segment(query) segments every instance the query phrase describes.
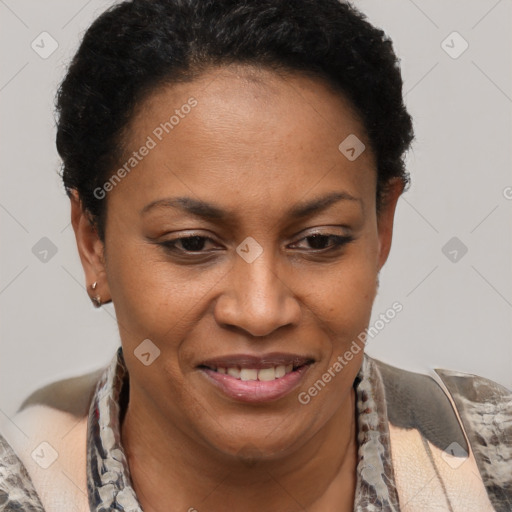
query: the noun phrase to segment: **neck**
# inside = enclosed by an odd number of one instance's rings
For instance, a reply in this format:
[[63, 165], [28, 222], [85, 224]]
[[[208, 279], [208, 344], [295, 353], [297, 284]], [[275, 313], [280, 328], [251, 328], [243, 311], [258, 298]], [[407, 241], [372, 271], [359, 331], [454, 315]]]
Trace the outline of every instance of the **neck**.
[[262, 460], [248, 454], [243, 459], [230, 456], [199, 443], [184, 432], [165, 422], [155, 411], [150, 411], [139, 398], [136, 390], [130, 389], [130, 400], [122, 428], [122, 441], [128, 460], [134, 489], [145, 512], [156, 512], [176, 510], [220, 512], [228, 509], [249, 511], [274, 510], [293, 512], [306, 509], [311, 512], [322, 512], [326, 510], [352, 511], [356, 481], [357, 440], [355, 392], [352, 388], [329, 421], [311, 438], [296, 451], [278, 459]]

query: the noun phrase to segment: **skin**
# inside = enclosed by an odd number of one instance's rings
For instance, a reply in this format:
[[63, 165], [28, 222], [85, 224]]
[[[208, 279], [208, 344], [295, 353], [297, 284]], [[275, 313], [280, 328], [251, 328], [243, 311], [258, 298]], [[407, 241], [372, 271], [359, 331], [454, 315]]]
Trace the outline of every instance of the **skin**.
[[[160, 123], [193, 96], [199, 104], [108, 194], [105, 244], [99, 239], [75, 195], [71, 200], [73, 226], [88, 285], [98, 280], [97, 294], [114, 304], [130, 381], [129, 407], [121, 429], [135, 490], [145, 511], [186, 511], [265, 510], [322, 512], [352, 510], [356, 477], [357, 451], [354, 381], [362, 362], [363, 350], [307, 405], [300, 405], [297, 394], [310, 388], [369, 324], [372, 306], [378, 287], [378, 274], [390, 251], [395, 206], [403, 188], [401, 180], [390, 181], [387, 200], [378, 216], [376, 210], [376, 164], [364, 128], [348, 102], [318, 79], [243, 66], [212, 68], [192, 82], [162, 87], [141, 104], [128, 128], [127, 155], [141, 146]], [[261, 404], [245, 404], [227, 397], [209, 382], [196, 366], [204, 359], [238, 353], [262, 354], [272, 352], [303, 354], [315, 359], [298, 388], [279, 400]], [[180, 196], [209, 202], [230, 213], [225, 220], [205, 219], [172, 207], [153, 208], [141, 216], [141, 210], [155, 200]], [[297, 220], [287, 215], [291, 207], [336, 192], [348, 194], [356, 199], [343, 199]], [[174, 252], [157, 243], [191, 235], [209, 237], [199, 253], [182, 253], [191, 246], [178, 243]], [[352, 163], [337, 148], [349, 134], [354, 134], [366, 144], [366, 150]], [[162, 351], [150, 366], [143, 365], [133, 352], [148, 337]], [[235, 250], [248, 235], [258, 241], [264, 252], [249, 264]], [[313, 233], [353, 236], [353, 241], [339, 248], [330, 248], [335, 239], [325, 237], [320, 247], [310, 244]]]

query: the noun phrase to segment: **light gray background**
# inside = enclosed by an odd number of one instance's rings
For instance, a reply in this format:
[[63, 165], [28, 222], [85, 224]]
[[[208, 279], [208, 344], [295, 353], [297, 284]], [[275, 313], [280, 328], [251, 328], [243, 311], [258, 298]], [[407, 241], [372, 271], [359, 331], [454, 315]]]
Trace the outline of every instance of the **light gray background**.
[[[405, 309], [368, 344], [368, 354], [400, 367], [423, 372], [439, 367], [479, 374], [512, 388], [512, 300], [511, 281], [512, 228], [511, 122], [512, 0], [426, 0], [366, 0], [356, 3], [373, 23], [388, 32], [402, 61], [407, 105], [414, 119], [417, 139], [407, 161], [414, 185], [398, 203], [394, 241], [389, 261], [381, 274], [381, 288], [374, 307], [374, 320], [398, 299]], [[0, 138], [2, 146], [0, 201], [1, 255], [0, 280], [0, 410], [9, 417], [32, 389], [54, 380], [90, 371], [109, 362], [120, 340], [111, 304], [95, 311], [89, 300], [69, 218], [71, 209], [57, 173], [60, 164], [54, 142], [53, 98], [56, 88], [85, 28], [112, 2], [96, 0], [50, 1], [0, 0], [1, 45], [0, 98], [1, 115]], [[58, 42], [58, 49], [45, 60], [31, 48], [31, 44], [45, 30]], [[455, 30], [470, 44], [467, 50], [455, 60], [440, 45]], [[442, 247], [455, 235], [469, 250], [455, 263], [443, 254]], [[43, 262], [31, 250], [42, 237], [48, 237], [56, 247], [57, 253]], [[461, 42], [451, 37], [445, 42], [457, 52]]]

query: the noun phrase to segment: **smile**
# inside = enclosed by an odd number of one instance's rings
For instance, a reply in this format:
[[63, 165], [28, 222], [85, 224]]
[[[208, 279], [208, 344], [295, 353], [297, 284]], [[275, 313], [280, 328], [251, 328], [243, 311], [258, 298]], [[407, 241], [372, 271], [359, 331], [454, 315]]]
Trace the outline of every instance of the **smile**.
[[313, 359], [295, 355], [277, 354], [270, 354], [263, 357], [249, 356], [232, 356], [206, 361], [197, 367], [207, 379], [209, 383], [213, 385], [225, 395], [237, 401], [248, 402], [260, 402], [273, 401], [285, 396], [298, 386], [314, 361]]
[[221, 367], [215, 368], [210, 368], [211, 370], [221, 374], [226, 374], [241, 381], [270, 381], [284, 377], [287, 374], [291, 373], [294, 369], [293, 365], [291, 364], [285, 366], [283, 365], [261, 369], [253, 368], [245, 368], [233, 367], [225, 368]]

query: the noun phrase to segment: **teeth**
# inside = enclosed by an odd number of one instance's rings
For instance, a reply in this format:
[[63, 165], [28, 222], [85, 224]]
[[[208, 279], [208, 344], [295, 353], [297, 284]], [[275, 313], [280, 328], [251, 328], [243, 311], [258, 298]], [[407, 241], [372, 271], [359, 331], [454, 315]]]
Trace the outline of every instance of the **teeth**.
[[262, 369], [255, 369], [245, 368], [241, 369], [237, 367], [221, 368], [222, 367], [216, 368], [217, 373], [226, 374], [237, 379], [244, 381], [271, 381], [280, 378], [293, 371], [293, 365], [280, 365], [279, 366]]
[[242, 368], [240, 371], [240, 378], [243, 380], [258, 380], [258, 370], [250, 369], [252, 368]]
[[284, 365], [280, 365], [275, 368], [275, 377], [278, 378], [279, 378], [283, 377], [286, 373], [286, 368]]
[[276, 372], [274, 368], [270, 367], [272, 368], [260, 369], [258, 372], [258, 380], [263, 381], [270, 381], [275, 380], [276, 376]]
[[231, 367], [227, 369], [227, 374], [235, 378], [240, 379], [240, 375], [241, 373], [239, 368], [235, 367]]

